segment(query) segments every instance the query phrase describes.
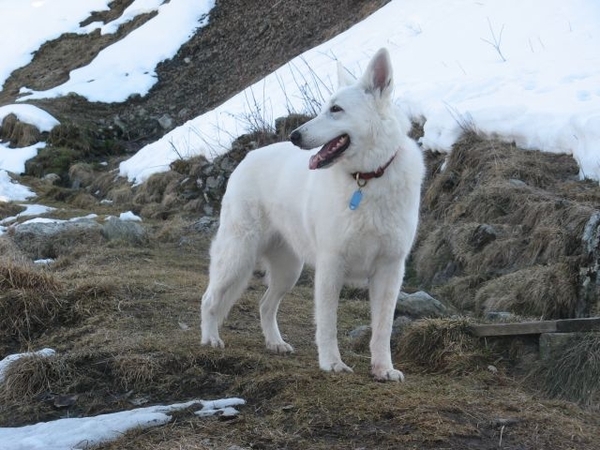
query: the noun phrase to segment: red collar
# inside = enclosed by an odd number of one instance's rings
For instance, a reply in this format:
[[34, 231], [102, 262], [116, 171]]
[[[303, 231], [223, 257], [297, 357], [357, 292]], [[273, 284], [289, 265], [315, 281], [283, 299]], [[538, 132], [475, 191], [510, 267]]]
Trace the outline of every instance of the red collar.
[[397, 151], [385, 165], [381, 166], [377, 169], [375, 171], [366, 173], [358, 172], [352, 173], [351, 175], [353, 179], [369, 180], [373, 178], [378, 178], [382, 176], [384, 172], [389, 166], [393, 161], [397, 153]]

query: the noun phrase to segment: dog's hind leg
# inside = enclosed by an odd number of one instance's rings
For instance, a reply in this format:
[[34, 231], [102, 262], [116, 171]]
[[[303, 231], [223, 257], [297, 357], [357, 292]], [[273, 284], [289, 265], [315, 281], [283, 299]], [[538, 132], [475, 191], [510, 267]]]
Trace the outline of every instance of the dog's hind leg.
[[216, 347], [224, 347], [224, 343], [219, 336], [219, 327], [228, 314], [231, 308], [239, 298], [245, 289], [256, 265], [258, 249], [258, 238], [250, 234], [240, 234], [224, 229], [220, 229], [211, 248], [210, 279], [209, 284], [202, 298], [201, 315], [201, 344]]
[[401, 371], [394, 369], [391, 356], [390, 342], [395, 308], [404, 273], [404, 260], [396, 262], [380, 263], [369, 284], [369, 293], [371, 310], [372, 334], [370, 343], [371, 359], [371, 371], [375, 379], [381, 381], [404, 381], [404, 376]]
[[277, 321], [277, 312], [281, 301], [285, 294], [289, 292], [295, 285], [300, 275], [303, 266], [303, 262], [285, 242], [278, 241], [265, 252], [264, 256], [267, 267], [268, 279], [268, 288], [260, 302], [260, 310], [261, 324], [266, 344], [267, 349], [280, 353], [293, 352], [293, 347], [284, 341], [281, 336]]

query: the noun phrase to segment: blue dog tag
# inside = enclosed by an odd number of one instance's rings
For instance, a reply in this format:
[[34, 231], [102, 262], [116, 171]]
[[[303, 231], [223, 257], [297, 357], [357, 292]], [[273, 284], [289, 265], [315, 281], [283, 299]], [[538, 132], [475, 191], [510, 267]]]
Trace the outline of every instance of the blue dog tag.
[[353, 194], [350, 200], [349, 207], [352, 210], [356, 210], [358, 207], [362, 199], [363, 193], [362, 195], [362, 190], [358, 189]]

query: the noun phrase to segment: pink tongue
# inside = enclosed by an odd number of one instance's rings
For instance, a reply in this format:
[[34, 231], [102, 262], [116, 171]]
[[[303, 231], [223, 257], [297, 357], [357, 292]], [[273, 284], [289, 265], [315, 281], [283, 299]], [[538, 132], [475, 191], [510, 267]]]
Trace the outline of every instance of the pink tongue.
[[321, 156], [317, 153], [317, 154], [311, 156], [309, 162], [309, 169], [312, 170], [318, 169], [318, 163], [322, 160]]

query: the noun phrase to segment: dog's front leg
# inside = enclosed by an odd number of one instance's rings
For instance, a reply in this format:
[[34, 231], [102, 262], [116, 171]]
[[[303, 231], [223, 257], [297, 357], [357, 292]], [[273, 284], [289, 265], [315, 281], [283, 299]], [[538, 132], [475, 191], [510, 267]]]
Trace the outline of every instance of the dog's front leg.
[[330, 372], [352, 372], [352, 369], [343, 363], [339, 350], [337, 335], [337, 311], [341, 289], [343, 285], [343, 266], [337, 258], [328, 257], [320, 259], [317, 263], [315, 274], [315, 307], [316, 341], [318, 349], [319, 365], [322, 370]]
[[381, 381], [404, 381], [404, 376], [401, 371], [394, 369], [392, 361], [390, 344], [395, 308], [404, 273], [404, 260], [398, 262], [387, 261], [379, 264], [369, 284], [369, 293], [371, 309], [372, 335], [370, 343], [371, 359], [371, 370], [375, 379]]

